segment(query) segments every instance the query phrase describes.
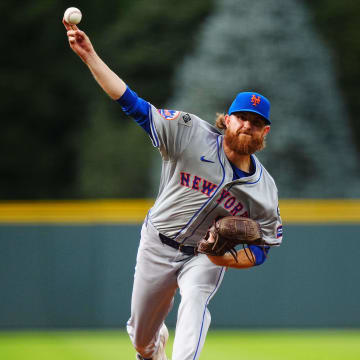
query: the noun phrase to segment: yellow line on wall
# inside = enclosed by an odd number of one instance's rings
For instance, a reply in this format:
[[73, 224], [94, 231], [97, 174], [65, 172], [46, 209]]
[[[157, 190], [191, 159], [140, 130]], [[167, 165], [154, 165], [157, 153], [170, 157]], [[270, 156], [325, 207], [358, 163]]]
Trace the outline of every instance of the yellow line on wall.
[[[120, 200], [100, 200], [58, 201], [22, 201], [0, 202], [0, 223], [5, 224], [49, 224], [53, 223], [74, 224], [109, 224], [113, 223], [140, 224], [153, 204], [154, 199], [122, 199]], [[360, 223], [360, 200], [317, 200], [304, 199], [300, 200], [281, 200], [280, 204], [281, 216], [285, 224], [308, 223], [342, 223], [347, 224], [354, 223]]]
[[131, 200], [97, 200], [85, 201], [58, 201], [8, 202], [0, 203], [0, 223], [73, 223], [77, 224], [102, 223], [127, 223], [131, 224], [136, 223], [142, 223], [148, 211], [153, 203], [153, 199], [133, 199]]
[[360, 223], [360, 200], [356, 199], [340, 200], [335, 199], [327, 200], [300, 199], [298, 200], [280, 200], [280, 206], [281, 216], [284, 223], [352, 223]]

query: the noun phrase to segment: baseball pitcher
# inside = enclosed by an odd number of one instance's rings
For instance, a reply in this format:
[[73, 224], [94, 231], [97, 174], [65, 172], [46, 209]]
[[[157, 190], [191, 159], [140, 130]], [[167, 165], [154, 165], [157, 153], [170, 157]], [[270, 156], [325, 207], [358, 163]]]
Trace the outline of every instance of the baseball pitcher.
[[[98, 56], [86, 34], [63, 20], [71, 48], [87, 65], [97, 82], [110, 97], [119, 103], [125, 113], [129, 115], [143, 128], [162, 157], [162, 170], [159, 192], [154, 205], [149, 211], [143, 223], [137, 257], [131, 304], [131, 316], [127, 323], [127, 329], [138, 359], [166, 360], [165, 346], [168, 338], [168, 332], [164, 322], [173, 304], [175, 292], [179, 289], [181, 297], [178, 313], [172, 356], [172, 360], [194, 360], [199, 358], [211, 320], [208, 304], [219, 288], [227, 268], [247, 268], [260, 265], [264, 262], [271, 247], [280, 246], [282, 239], [282, 227], [279, 213], [277, 189], [273, 179], [254, 154], [263, 149], [265, 138], [270, 130], [270, 103], [263, 95], [253, 92], [241, 92], [236, 96], [227, 113], [218, 116], [215, 127], [195, 115], [180, 111], [158, 109], [131, 90]], [[234, 249], [240, 243], [244, 248]]]

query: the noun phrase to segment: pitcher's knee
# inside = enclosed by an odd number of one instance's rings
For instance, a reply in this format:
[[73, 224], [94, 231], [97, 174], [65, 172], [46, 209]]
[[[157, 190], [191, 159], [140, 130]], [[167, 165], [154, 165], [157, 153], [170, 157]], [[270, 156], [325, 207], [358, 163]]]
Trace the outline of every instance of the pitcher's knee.
[[135, 325], [133, 319], [129, 319], [127, 326], [127, 331], [128, 333], [134, 348], [142, 357], [147, 358], [151, 358], [151, 357], [155, 351], [155, 341], [156, 339], [154, 335], [150, 333], [148, 328], [144, 328], [143, 326]]
[[146, 339], [142, 339], [135, 337], [132, 340], [133, 346], [137, 352], [145, 358], [151, 358], [151, 357], [155, 351], [155, 343], [152, 341], [147, 341]]
[[142, 357], [146, 358], [150, 356], [151, 355], [148, 355], [147, 347], [141, 344], [133, 344], [134, 347], [137, 353], [139, 353]]

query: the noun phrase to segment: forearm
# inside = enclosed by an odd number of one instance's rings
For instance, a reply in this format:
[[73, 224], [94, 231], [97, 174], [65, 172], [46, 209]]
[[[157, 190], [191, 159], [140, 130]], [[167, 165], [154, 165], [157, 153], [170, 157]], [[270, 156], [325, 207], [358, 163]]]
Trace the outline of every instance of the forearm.
[[117, 100], [123, 95], [126, 90], [126, 85], [102, 60], [96, 53], [88, 36], [82, 31], [78, 29], [76, 25], [69, 25], [63, 18], [63, 23], [66, 29], [69, 42], [71, 48], [82, 60], [88, 67], [98, 83], [103, 89], [112, 99]]
[[117, 100], [123, 95], [126, 90], [126, 85], [124, 81], [109, 68], [97, 54], [94, 50], [84, 60], [91, 72], [97, 82], [102, 88], [113, 100]]
[[262, 247], [254, 245], [250, 245], [250, 246], [237, 252], [236, 256], [237, 262], [234, 258], [230, 253], [226, 253], [225, 255], [221, 256], [209, 256], [210, 260], [217, 265], [222, 266], [234, 268], [247, 268], [260, 265], [266, 260], [268, 252], [270, 248], [269, 246]]
[[251, 250], [247, 248], [245, 253], [244, 249], [237, 251], [237, 263], [234, 257], [229, 253], [224, 254], [226, 255], [220, 256], [214, 256], [208, 255], [209, 259], [215, 264], [221, 266], [235, 268], [247, 268], [255, 266], [255, 257]]

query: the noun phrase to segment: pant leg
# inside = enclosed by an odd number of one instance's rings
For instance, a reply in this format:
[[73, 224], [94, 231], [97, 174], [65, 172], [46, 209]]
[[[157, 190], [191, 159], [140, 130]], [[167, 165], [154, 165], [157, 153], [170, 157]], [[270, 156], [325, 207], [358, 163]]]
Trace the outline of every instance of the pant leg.
[[206, 256], [200, 254], [184, 265], [178, 277], [178, 281], [181, 297], [181, 301], [179, 306], [176, 330], [173, 348], [172, 360], [195, 360], [199, 358], [204, 343], [211, 319], [210, 313], [207, 307], [212, 297], [214, 296], [220, 285], [224, 276], [225, 268], [214, 265]]
[[162, 244], [159, 238], [158, 233], [149, 222], [147, 225], [143, 225], [140, 244], [139, 246], [135, 271], [131, 305], [131, 316], [127, 324], [127, 330], [131, 340], [137, 352], [141, 354], [144, 358], [151, 358], [159, 345], [159, 332], [160, 328], [172, 306], [174, 295], [177, 289], [177, 278], [176, 274], [177, 270], [173, 263], [174, 257], [178, 256], [176, 250]]

